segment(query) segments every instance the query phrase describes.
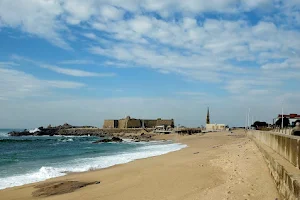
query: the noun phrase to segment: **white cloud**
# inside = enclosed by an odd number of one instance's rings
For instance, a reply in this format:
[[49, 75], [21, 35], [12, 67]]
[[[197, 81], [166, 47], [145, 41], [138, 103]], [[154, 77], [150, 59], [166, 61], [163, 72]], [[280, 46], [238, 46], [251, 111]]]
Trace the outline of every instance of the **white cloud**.
[[11, 0], [0, 0], [0, 20], [3, 25], [13, 28], [19, 28], [23, 31], [37, 36], [48, 40], [52, 43], [62, 48], [67, 49], [71, 48], [62, 38], [58, 32], [62, 30], [67, 28], [56, 18], [64, 12], [59, 1], [55, 1], [25, 0], [17, 0], [19, 1]]
[[20, 65], [14, 62], [7, 61], [5, 62], [0, 62], [0, 67], [3, 66], [7, 66], [5, 67], [10, 66], [15, 66]]
[[89, 72], [81, 70], [76, 69], [64, 68], [59, 67], [50, 65], [42, 64], [43, 65], [39, 65], [43, 68], [45, 68], [61, 74], [70, 75], [68, 76], [85, 77], [108, 77], [115, 76], [115, 74], [111, 73], [99, 73]]
[[175, 94], [179, 95], [188, 96], [203, 96], [208, 95], [206, 93], [202, 92], [196, 92], [185, 91], [181, 92], [176, 92]]
[[253, 0], [249, 1], [241, 1], [242, 3], [242, 7], [247, 11], [252, 10], [258, 8], [264, 9], [268, 9], [268, 7], [272, 7], [273, 0]]
[[40, 96], [45, 94], [50, 91], [50, 89], [60, 88], [61, 89], [74, 89], [84, 87], [85, 85], [81, 83], [75, 82], [55, 80], [42, 80], [35, 77], [34, 76], [21, 71], [10, 69], [4, 68], [0, 68], [0, 96], [2, 99], [19, 98], [23, 98], [33, 96]]
[[[43, 63], [39, 61], [36, 61], [26, 57], [24, 57], [17, 55], [12, 55], [11, 58], [17, 61], [23, 61], [28, 62], [40, 67], [51, 70], [58, 73], [71, 76], [80, 77], [108, 77], [115, 76], [115, 74], [113, 73], [102, 73], [90, 72], [82, 70], [75, 69], [69, 68], [64, 68], [48, 64]], [[79, 65], [84, 64], [84, 65], [89, 64], [95, 64], [94, 61], [90, 60], [65, 60], [67, 61], [62, 61], [61, 64], [75, 65]]]
[[97, 8], [94, 6], [96, 1], [86, 0], [85, 1], [79, 0], [64, 0], [62, 6], [64, 7], [63, 8], [68, 15], [67, 14], [66, 19], [67, 23], [69, 23], [73, 25], [79, 24], [82, 21], [87, 21], [92, 15], [96, 13]]
[[[18, 29], [32, 36], [43, 38], [62, 48], [69, 49], [72, 43], [97, 56], [104, 61], [96, 64], [114, 67], [140, 67], [151, 68], [161, 73], [180, 75], [185, 81], [208, 82], [217, 87], [221, 87], [232, 94], [232, 99], [226, 99], [228, 107], [232, 106], [238, 108], [232, 102], [245, 102], [253, 105], [260, 104], [256, 96], [260, 95], [273, 105], [264, 104], [269, 110], [276, 108], [276, 103], [272, 102], [276, 94], [288, 89], [286, 82], [291, 79], [298, 83], [299, 72], [300, 40], [300, 32], [297, 28], [300, 24], [300, 17], [299, 13], [300, 3], [296, 0], [277, 1], [269, 0], [253, 0], [249, 1], [231, 0], [191, 0], [187, 1], [175, 0], [100, 0], [55, 0], [51, 1], [41, 0], [0, 0], [0, 26]], [[44, 81], [26, 74], [19, 74], [26, 78], [24, 87], [17, 81], [17, 86], [21, 88], [18, 94], [31, 94], [24, 91], [31, 91], [35, 94], [53, 88], [75, 88], [82, 87], [81, 83]], [[13, 60], [30, 62], [36, 65], [43, 65], [47, 68], [59, 73], [74, 76], [100, 76], [104, 74], [75, 69], [48, 65], [28, 59], [15, 56]], [[95, 63], [78, 57], [78, 59], [63, 61], [58, 64], [79, 65], [87, 65]], [[135, 103], [142, 107], [147, 100], [135, 99]], [[14, 63], [1, 62], [0, 66], [15, 66]], [[192, 96], [198, 92], [190, 91], [184, 94]], [[130, 107], [129, 101], [122, 99], [117, 103], [124, 102]], [[173, 101], [173, 105], [183, 105], [183, 102]], [[255, 16], [255, 20], [247, 15], [250, 11]], [[8, 93], [5, 89], [6, 96], [18, 96]], [[156, 106], [165, 106], [157, 102]], [[117, 114], [127, 110], [116, 111]]]
[[80, 83], [76, 82], [66, 81], [45, 81], [47, 87], [51, 87], [63, 89], [73, 89], [80, 88], [85, 86], [85, 84]]
[[85, 36], [87, 38], [94, 40], [98, 39], [98, 37], [93, 33], [84, 33], [83, 36]]
[[59, 64], [70, 65], [91, 65], [96, 64], [95, 61], [91, 60], [63, 60], [65, 61], [60, 61]]
[[108, 20], [119, 20], [123, 18], [124, 12], [123, 10], [119, 9], [116, 8], [116, 7], [108, 5], [101, 7], [100, 15], [101, 15], [103, 19]]
[[232, 80], [228, 80], [227, 84], [225, 87], [225, 89], [234, 94], [237, 94], [252, 95], [259, 92], [264, 91], [272, 91], [277, 90], [279, 89], [275, 89], [283, 83], [275, 78], [269, 77], [249, 77], [246, 79], [239, 79], [237, 78]]
[[133, 31], [134, 31], [140, 34], [146, 33], [152, 28], [152, 24], [151, 19], [147, 18], [149, 17], [141, 16], [139, 16], [129, 21], [129, 25]]
[[266, 64], [262, 66], [262, 69], [267, 69], [265, 70], [269, 69], [273, 69], [271, 70], [278, 69], [282, 69], [290, 67], [288, 65], [288, 63], [284, 62], [282, 63], [272, 63]]

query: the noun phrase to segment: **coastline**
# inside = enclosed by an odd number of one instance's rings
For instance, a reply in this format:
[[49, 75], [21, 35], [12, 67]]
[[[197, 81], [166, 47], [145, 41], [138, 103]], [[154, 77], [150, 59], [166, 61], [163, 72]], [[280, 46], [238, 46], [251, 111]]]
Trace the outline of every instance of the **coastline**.
[[[85, 172], [73, 173], [41, 182], [0, 190], [0, 195], [5, 199], [37, 199], [31, 195], [36, 190], [35, 186], [37, 186], [55, 181], [75, 181], [91, 183], [100, 181], [100, 184], [93, 184], [69, 193], [47, 197], [47, 199], [54, 199], [58, 200], [67, 199], [152, 199], [208, 199], [214, 195], [218, 200], [220, 196], [226, 197], [235, 195], [246, 199], [244, 195], [258, 199], [274, 199], [278, 197], [276, 189], [271, 179], [268, 175], [266, 166], [253, 167], [254, 173], [260, 173], [261, 180], [252, 180], [251, 172], [244, 180], [238, 180], [239, 182], [235, 188], [231, 186], [237, 180], [230, 180], [240, 165], [245, 164], [245, 168], [250, 167], [246, 165], [252, 155], [246, 160], [238, 160], [243, 158], [237, 155], [243, 153], [243, 149], [238, 147], [239, 143], [250, 145], [247, 149], [256, 149], [251, 153], [255, 153], [253, 159], [260, 159], [263, 165], [265, 164], [258, 151], [248, 139], [244, 137], [229, 137], [226, 132], [220, 132], [218, 133], [212, 133], [187, 136], [172, 135], [160, 135], [154, 136], [155, 140], [171, 139], [175, 143], [180, 143], [188, 145], [188, 147], [177, 151], [158, 156], [143, 159], [139, 159], [129, 163], [116, 165], [108, 168]], [[242, 187], [246, 187], [242, 195], [239, 191]], [[227, 166], [228, 163], [235, 162], [234, 166]], [[264, 184], [269, 181], [270, 185]], [[228, 158], [227, 152], [231, 154]]]
[[[66, 139], [53, 139], [57, 136], [47, 138], [44, 140], [39, 137], [23, 138], [19, 140], [7, 139], [13, 141], [23, 141], [27, 142], [19, 144], [28, 144], [33, 141], [38, 144], [45, 141], [51, 141], [50, 148], [53, 144], [57, 148], [56, 144], [61, 146], [57, 149], [64, 151], [66, 148], [69, 152], [69, 149], [80, 144], [85, 144], [90, 143], [90, 145], [84, 146], [80, 146], [81, 149], [90, 149], [87, 151], [98, 151], [98, 154], [82, 156], [71, 159], [68, 157], [63, 161], [59, 161], [53, 164], [45, 161], [37, 164], [35, 168], [24, 166], [24, 170], [20, 169], [22, 173], [11, 174], [5, 178], [0, 178], [0, 190], [40, 182], [59, 177], [65, 176], [71, 173], [78, 173], [97, 170], [111, 167], [115, 165], [125, 164], [137, 160], [166, 154], [170, 152], [177, 151], [187, 146], [179, 143], [175, 143], [171, 140], [152, 139], [150, 134], [131, 134], [134, 138], [139, 138], [137, 143], [137, 139], [127, 139], [129, 135], [126, 135], [121, 139], [118, 133], [112, 135], [112, 138], [116, 138], [122, 140], [114, 142], [113, 140], [104, 138], [105, 142], [98, 144], [101, 139], [99, 138], [85, 136], [83, 140], [79, 139], [82, 136], [61, 136]], [[4, 171], [8, 170], [4, 167], [1, 167]], [[103, 151], [107, 151], [107, 153], [102, 153]], [[78, 141], [82, 141], [79, 144]]]

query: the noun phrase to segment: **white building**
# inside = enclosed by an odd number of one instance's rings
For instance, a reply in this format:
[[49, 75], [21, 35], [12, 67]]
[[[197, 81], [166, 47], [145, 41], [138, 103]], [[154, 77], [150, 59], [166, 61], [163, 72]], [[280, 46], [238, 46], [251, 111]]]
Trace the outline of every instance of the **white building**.
[[206, 131], [225, 131], [226, 129], [226, 125], [224, 124], [206, 124]]

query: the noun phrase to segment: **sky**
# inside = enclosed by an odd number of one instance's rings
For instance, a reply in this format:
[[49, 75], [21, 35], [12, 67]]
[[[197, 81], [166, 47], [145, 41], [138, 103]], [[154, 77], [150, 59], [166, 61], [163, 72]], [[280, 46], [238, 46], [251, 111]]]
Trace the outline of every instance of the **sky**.
[[271, 122], [284, 108], [284, 113], [300, 113], [300, 0], [294, 0], [209, 0], [87, 0], [0, 0], [0, 128], [32, 128], [49, 124], [58, 125], [66, 122], [75, 125], [91, 125], [101, 127], [104, 119], [118, 119], [129, 115], [136, 118], [173, 118], [176, 124], [197, 127], [205, 124], [207, 107], [210, 107], [211, 123], [224, 123], [230, 126], [244, 126], [247, 113], [250, 107], [250, 119]]

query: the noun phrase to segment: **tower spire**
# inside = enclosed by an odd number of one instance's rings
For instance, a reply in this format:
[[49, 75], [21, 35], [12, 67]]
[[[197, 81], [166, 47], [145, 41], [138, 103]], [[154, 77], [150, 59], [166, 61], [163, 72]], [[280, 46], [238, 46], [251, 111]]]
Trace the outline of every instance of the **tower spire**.
[[210, 120], [209, 107], [208, 107], [206, 120], [206, 124], [210, 124]]

